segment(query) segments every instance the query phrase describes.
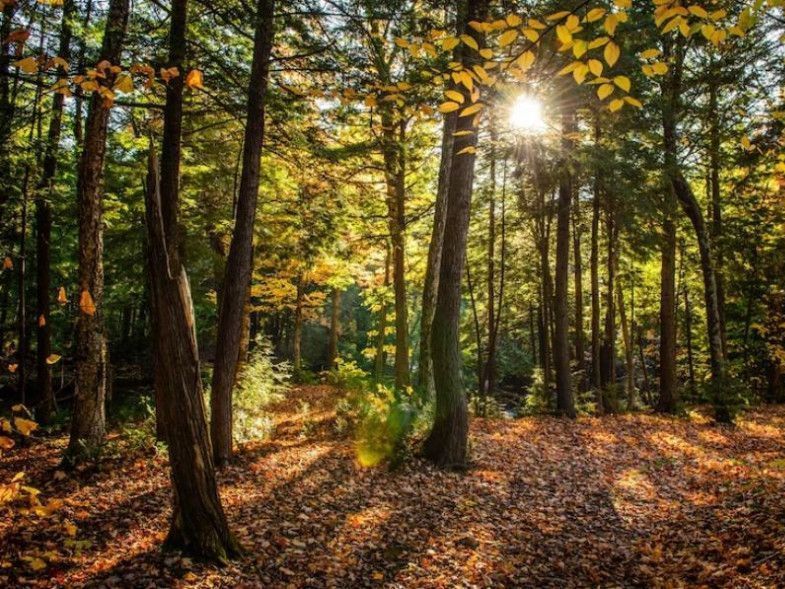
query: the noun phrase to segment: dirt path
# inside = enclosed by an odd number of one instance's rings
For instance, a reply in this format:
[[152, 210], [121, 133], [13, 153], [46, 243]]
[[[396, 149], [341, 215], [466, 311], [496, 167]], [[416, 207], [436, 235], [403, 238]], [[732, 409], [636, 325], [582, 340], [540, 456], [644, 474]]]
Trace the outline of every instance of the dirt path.
[[[49, 544], [55, 556], [41, 573], [26, 571], [12, 583], [40, 586], [193, 587], [648, 587], [653, 586], [772, 587], [785, 585], [785, 410], [775, 407], [747, 414], [736, 429], [719, 429], [699, 419], [670, 419], [639, 415], [565, 421], [545, 417], [510, 421], [474, 420], [472, 427], [472, 468], [467, 474], [443, 473], [415, 459], [393, 474], [382, 468], [362, 468], [356, 463], [352, 439], [336, 435], [334, 406], [339, 394], [329, 387], [299, 387], [273, 408], [276, 429], [270, 440], [245, 446], [221, 479], [222, 496], [231, 525], [249, 552], [246, 558], [220, 570], [159, 552], [170, 510], [165, 459], [119, 457], [81, 480], [51, 480], [61, 441], [39, 444], [23, 452], [47, 495], [65, 500], [64, 512], [79, 529], [74, 539], [86, 542], [78, 555], [62, 546], [66, 535], [43, 524], [35, 530], [20, 530], [17, 521], [4, 524], [0, 558], [17, 563], [19, 552], [39, 551]], [[0, 466], [2, 476], [19, 466]]]

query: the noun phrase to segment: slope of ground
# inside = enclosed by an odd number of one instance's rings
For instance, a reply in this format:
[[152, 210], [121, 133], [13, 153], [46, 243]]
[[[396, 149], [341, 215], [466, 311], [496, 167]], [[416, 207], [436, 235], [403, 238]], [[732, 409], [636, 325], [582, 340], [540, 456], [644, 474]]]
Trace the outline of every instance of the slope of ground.
[[269, 441], [244, 446], [235, 462], [221, 477], [222, 496], [230, 522], [248, 552], [244, 559], [220, 569], [159, 552], [170, 510], [165, 458], [121, 455], [106, 460], [99, 469], [64, 478], [56, 469], [64, 439], [40, 441], [8, 455], [0, 466], [0, 481], [24, 468], [45, 497], [64, 500], [56, 517], [32, 520], [15, 515], [0, 524], [0, 585], [47, 587], [540, 587], [635, 586], [785, 587], [785, 410], [769, 407], [747, 413], [736, 428], [719, 428], [695, 415], [688, 420], [636, 415], [566, 421], [543, 417], [509, 421], [474, 419], [472, 426], [472, 467], [466, 474], [444, 473], [415, 459], [396, 472], [358, 466], [353, 440], [334, 434], [336, 389], [317, 386], [293, 389], [275, 408], [275, 432]]

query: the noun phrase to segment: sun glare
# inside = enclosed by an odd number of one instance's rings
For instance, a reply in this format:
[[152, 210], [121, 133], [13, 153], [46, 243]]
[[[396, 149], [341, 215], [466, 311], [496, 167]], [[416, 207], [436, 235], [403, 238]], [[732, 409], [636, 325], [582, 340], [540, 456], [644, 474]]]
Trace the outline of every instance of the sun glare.
[[509, 122], [512, 127], [518, 130], [535, 133], [544, 131], [546, 127], [542, 110], [542, 103], [536, 98], [529, 95], [521, 95], [516, 100], [510, 109], [509, 118]]

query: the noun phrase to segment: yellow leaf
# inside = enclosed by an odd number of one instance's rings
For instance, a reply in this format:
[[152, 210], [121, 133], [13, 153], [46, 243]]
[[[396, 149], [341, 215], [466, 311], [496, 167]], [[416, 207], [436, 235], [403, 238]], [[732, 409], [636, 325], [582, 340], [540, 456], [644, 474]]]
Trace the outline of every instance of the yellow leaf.
[[398, 37], [394, 38], [394, 43], [398, 46], [402, 48], [407, 48], [409, 44], [409, 43], [406, 39]]
[[515, 63], [519, 67], [523, 70], [525, 70], [531, 67], [536, 59], [534, 53], [531, 51], [526, 51], [517, 59]]
[[589, 71], [588, 65], [584, 64], [585, 63], [580, 63], [573, 71], [573, 77], [577, 84], [582, 84], [584, 81]]
[[600, 47], [604, 45], [610, 41], [609, 37], [603, 36], [595, 39], [590, 42], [588, 46], [589, 50], [594, 49]]
[[614, 0], [614, 4], [616, 7], [624, 9], [629, 8], [632, 6], [632, 0]]
[[604, 16], [607, 11], [603, 8], [595, 8], [590, 10], [586, 15], [587, 22], [593, 22], [598, 20]]
[[527, 22], [527, 26], [538, 30], [542, 30], [547, 28], [547, 25], [536, 19], [529, 19]]
[[563, 25], [558, 25], [556, 28], [557, 37], [562, 43], [567, 44], [572, 42], [572, 35], [568, 29]]
[[472, 146], [467, 146], [459, 151], [456, 155], [468, 154], [472, 154], [476, 153], [476, 147]]
[[596, 59], [589, 59], [588, 64], [589, 69], [592, 74], [596, 76], [601, 76], [603, 69], [603, 63]]
[[576, 39], [572, 47], [573, 53], [576, 58], [582, 57], [586, 52], [588, 48], [586, 41], [580, 39]]
[[708, 18], [708, 12], [703, 8], [699, 6], [689, 6], [688, 11], [695, 16], [699, 18]]
[[455, 48], [460, 42], [459, 38], [453, 37], [446, 37], [442, 42], [442, 47], [445, 51], [449, 51]]
[[643, 105], [640, 100], [637, 99], [631, 96], [624, 96], [624, 101], [633, 106], [637, 108], [641, 108], [644, 106]]
[[611, 41], [606, 44], [603, 54], [605, 60], [608, 65], [612, 67], [618, 61], [620, 54], [620, 50], [618, 45]]
[[640, 57], [643, 59], [650, 59], [655, 58], [661, 53], [660, 50], [655, 48], [651, 48], [641, 52]]
[[554, 13], [546, 17], [546, 20], [553, 21], [560, 20], [569, 15], [570, 15], [570, 11], [560, 11], [555, 13]]
[[579, 18], [576, 15], [572, 14], [566, 19], [565, 25], [569, 31], [574, 32], [576, 31], [580, 24]]
[[613, 93], [615, 89], [612, 84], [607, 83], [600, 86], [597, 91], [597, 94], [600, 100], [603, 100], [609, 96]]
[[455, 90], [445, 90], [445, 96], [451, 100], [457, 102], [462, 105], [465, 99], [463, 94]]
[[92, 316], [96, 314], [96, 309], [94, 301], [89, 291], [83, 290], [80, 296], [79, 306], [81, 311], [87, 315]]
[[57, 302], [61, 304], [65, 304], [68, 302], [66, 293], [65, 288], [61, 286], [58, 291], [58, 293]]
[[749, 137], [745, 135], [745, 136], [742, 137], [741, 142], [742, 147], [746, 150], [751, 150], [752, 144], [751, 146], [751, 141]]
[[625, 76], [617, 76], [612, 79], [617, 86], [622, 89], [626, 92], [629, 92], [631, 85], [630, 79]]
[[493, 50], [487, 47], [480, 50], [479, 53], [484, 59], [492, 59], [494, 55]]
[[578, 67], [583, 64], [579, 61], [574, 61], [561, 69], [558, 73], [557, 75], [565, 75], [572, 72]]
[[114, 90], [124, 93], [130, 93], [134, 91], [133, 80], [130, 75], [124, 73], [119, 75], [113, 87]]
[[57, 354], [50, 354], [46, 359], [46, 363], [50, 365], [57, 363], [61, 358], [61, 356]]
[[622, 108], [624, 104], [624, 100], [622, 99], [615, 99], [610, 102], [609, 109], [612, 113], [613, 112], [617, 111]]
[[613, 36], [615, 33], [616, 28], [618, 24], [618, 17], [614, 14], [609, 14], [606, 18], [603, 24], [603, 27], [608, 34], [608, 35]]
[[18, 417], [14, 417], [14, 425], [17, 430], [24, 436], [29, 436], [31, 432], [38, 428], [38, 424], [34, 421]]
[[510, 14], [505, 19], [508, 26], [513, 27], [515, 27], [519, 26], [522, 22], [522, 20], [518, 15], [514, 14]]
[[27, 74], [32, 74], [37, 72], [39, 63], [37, 58], [31, 56], [15, 62], [12, 65], [18, 68], [23, 72]]
[[443, 113], [447, 113], [455, 111], [459, 109], [460, 105], [455, 102], [449, 101], [441, 104], [438, 108], [439, 111]]
[[510, 29], [505, 32], [499, 37], [499, 43], [502, 48], [514, 42], [518, 36], [518, 31], [515, 29]]
[[656, 74], [661, 75], [665, 75], [668, 70], [668, 65], [663, 62], [658, 62], [652, 65], [652, 71]]
[[475, 103], [463, 109], [460, 113], [459, 117], [469, 116], [474, 114], [480, 111], [484, 106], [482, 103]]
[[470, 21], [467, 25], [477, 32], [484, 32], [487, 30], [488, 26], [487, 24], [482, 22], [476, 21]]
[[532, 43], [536, 43], [539, 39], [539, 33], [532, 28], [527, 28], [522, 31], [524, 36]]
[[713, 35], [715, 31], [715, 27], [710, 24], [706, 24], [702, 26], [700, 30], [702, 34], [707, 40], [711, 40]]
[[187, 74], [185, 82], [186, 86], [193, 89], [196, 88], [203, 89], [203, 75], [201, 71], [197, 69], [193, 69]]
[[8, 450], [14, 447], [15, 443], [14, 440], [5, 436], [0, 436], [0, 449], [4, 450]]
[[460, 36], [460, 40], [466, 45], [471, 48], [477, 51], [479, 48], [478, 44], [475, 38], [468, 34], [464, 34]]

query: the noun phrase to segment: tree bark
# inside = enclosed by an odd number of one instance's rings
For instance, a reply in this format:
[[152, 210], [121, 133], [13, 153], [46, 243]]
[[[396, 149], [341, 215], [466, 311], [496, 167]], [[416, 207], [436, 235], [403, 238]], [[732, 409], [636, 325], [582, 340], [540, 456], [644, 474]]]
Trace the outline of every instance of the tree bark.
[[586, 390], [587, 372], [585, 358], [585, 336], [583, 322], [583, 307], [584, 303], [583, 286], [583, 271], [581, 245], [581, 235], [579, 230], [578, 221], [580, 214], [580, 201], [576, 198], [572, 212], [573, 246], [574, 274], [575, 320], [575, 357], [580, 377], [577, 384], [579, 392]]
[[[77, 192], [79, 211], [79, 284], [80, 308], [76, 328], [76, 388], [70, 438], [67, 455], [76, 461], [102, 444], [105, 431], [105, 403], [107, 372], [107, 361], [102, 308], [104, 283], [103, 262], [103, 204], [102, 183], [110, 105], [96, 92], [92, 94], [85, 129], [84, 145], [77, 172]], [[100, 59], [114, 65], [119, 64], [129, 15], [129, 0], [110, 0]], [[116, 75], [107, 69], [102, 83], [111, 89]]]
[[676, 253], [677, 236], [673, 213], [675, 206], [673, 195], [668, 190], [665, 196], [665, 205], [662, 240], [661, 245], [661, 261], [660, 286], [661, 290], [660, 305], [660, 386], [657, 410], [664, 413], [676, 413], [678, 405], [678, 394], [676, 378], [676, 306], [675, 295]]
[[257, 20], [247, 106], [247, 117], [243, 147], [243, 160], [235, 220], [235, 225], [224, 274], [217, 332], [217, 343], [211, 390], [211, 433], [216, 466], [223, 467], [232, 456], [232, 389], [235, 383], [242, 344], [243, 325], [251, 280], [253, 261], [253, 236], [259, 188], [261, 159], [264, 136], [265, 101], [267, 92], [269, 61], [273, 42], [274, 0], [259, 0], [257, 7]]
[[[600, 412], [604, 409], [602, 392], [601, 365], [600, 297], [599, 276], [599, 229], [601, 205], [601, 170], [595, 169], [594, 190], [592, 205], [591, 235], [590, 254], [591, 307], [591, 385], [597, 396], [597, 408]], [[595, 123], [595, 146], [599, 145], [601, 129], [598, 118]]]
[[293, 340], [293, 368], [296, 375], [299, 375], [302, 369], [302, 360], [301, 347], [303, 320], [303, 306], [305, 290], [304, 279], [302, 274], [297, 278], [294, 317]]
[[[437, 300], [431, 341], [436, 393], [435, 421], [424, 446], [424, 455], [439, 466], [447, 468], [461, 468], [465, 466], [468, 437], [468, 405], [462, 381], [458, 333], [461, 301], [461, 286], [466, 254], [466, 247], [474, 173], [475, 154], [463, 151], [468, 147], [476, 147], [476, 132], [455, 137], [451, 164], [447, 204], [446, 228], [442, 254]], [[483, 36], [468, 25], [472, 20], [484, 21], [488, 12], [488, 0], [467, 0], [467, 11], [463, 24], [464, 34], [472, 36], [481, 44]], [[471, 117], [458, 117], [455, 131], [477, 131]], [[468, 69], [479, 60], [474, 53], [462, 52], [461, 61]], [[462, 86], [459, 90], [464, 96], [464, 102], [470, 103], [470, 93]]]
[[[36, 247], [37, 297], [37, 373], [38, 389], [41, 408], [38, 418], [42, 423], [48, 423], [52, 418], [56, 410], [56, 403], [53, 392], [50, 366], [47, 360], [51, 353], [50, 296], [51, 285], [50, 274], [51, 257], [50, 246], [52, 223], [52, 212], [49, 200], [56, 173], [60, 139], [61, 135], [64, 94], [54, 93], [41, 179], [38, 184], [38, 192], [36, 204], [37, 243]], [[71, 20], [75, 13], [75, 3], [71, 0], [65, 0], [63, 7], [58, 56], [70, 62], [70, 46], [72, 35]], [[67, 77], [68, 72], [61, 68], [59, 72], [61, 80]]]
[[434, 212], [434, 217], [427, 260], [422, 299], [420, 337], [418, 385], [426, 391], [429, 398], [433, 397], [435, 390], [431, 349], [431, 331], [438, 289], [438, 284], [446, 217], [447, 191], [452, 160], [453, 134], [457, 118], [456, 113], [447, 113], [443, 123], [440, 164]]
[[[600, 368], [601, 386], [606, 389], [615, 385], [616, 379], [615, 367], [616, 351], [616, 325], [615, 321], [616, 309], [615, 300], [616, 250], [618, 234], [612, 202], [608, 202], [606, 210], [607, 256], [606, 262], [607, 274], [606, 297], [606, 310], [603, 341], [601, 348], [601, 363]], [[607, 395], [603, 395], [604, 411], [612, 411], [613, 408]]]
[[[376, 347], [374, 377], [376, 383], [379, 383], [383, 377], [386, 357], [385, 354], [385, 348], [387, 324], [388, 305], [385, 299], [382, 303], [379, 315], [379, 320]], [[390, 260], [391, 256], [389, 242], [386, 245], [385, 270], [384, 279], [385, 295], [390, 283]]]
[[155, 385], [160, 394], [159, 416], [164, 424], [171, 468], [173, 492], [173, 513], [165, 548], [180, 549], [202, 558], [222, 562], [239, 554], [240, 546], [230, 533], [219, 497], [206, 419], [192, 301], [187, 274], [174, 249], [168, 247], [161, 200], [163, 196], [158, 179], [158, 163], [151, 144], [145, 201], [153, 323], [157, 352], [163, 361], [156, 362]]
[[341, 310], [341, 290], [333, 287], [331, 297], [332, 301], [331, 308], [330, 334], [329, 338], [328, 355], [328, 369], [336, 369], [339, 352], [338, 347], [341, 328], [340, 320]]
[[620, 323], [625, 356], [625, 369], [626, 373], [625, 384], [625, 391], [627, 398], [627, 410], [633, 410], [635, 405], [634, 366], [632, 337], [629, 323], [628, 322], [624, 296], [621, 282], [617, 280], [616, 286]]
[[570, 238], [570, 224], [572, 193], [572, 182], [568, 161], [572, 143], [568, 136], [575, 128], [574, 113], [565, 111], [562, 115], [562, 169], [559, 188], [557, 211], [555, 286], [554, 314], [555, 324], [553, 349], [556, 389], [556, 411], [558, 415], [574, 418], [576, 414], [571, 380], [569, 342], [568, 294]]

